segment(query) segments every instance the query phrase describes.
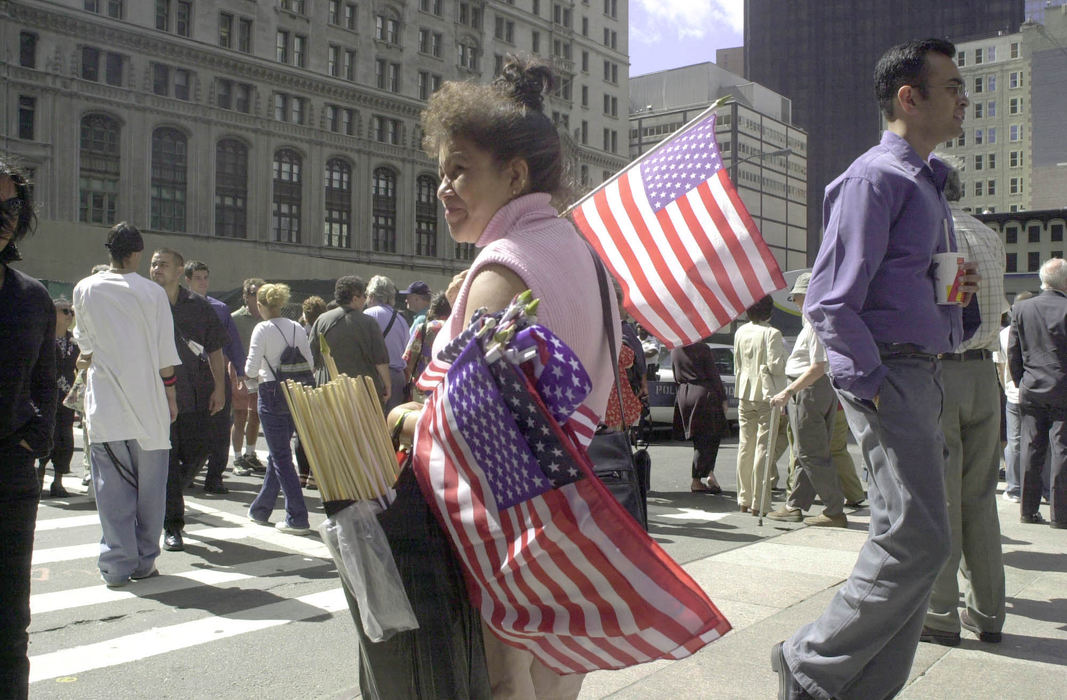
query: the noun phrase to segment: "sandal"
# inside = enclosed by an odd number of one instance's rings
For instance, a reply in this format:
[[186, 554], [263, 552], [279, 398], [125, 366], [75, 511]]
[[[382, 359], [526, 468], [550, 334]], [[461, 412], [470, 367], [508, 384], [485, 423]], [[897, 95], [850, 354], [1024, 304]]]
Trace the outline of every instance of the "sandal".
[[717, 495], [722, 493], [722, 488], [717, 484], [711, 486], [707, 486], [707, 485], [702, 488], [691, 488], [691, 493], [705, 493], [713, 495]]

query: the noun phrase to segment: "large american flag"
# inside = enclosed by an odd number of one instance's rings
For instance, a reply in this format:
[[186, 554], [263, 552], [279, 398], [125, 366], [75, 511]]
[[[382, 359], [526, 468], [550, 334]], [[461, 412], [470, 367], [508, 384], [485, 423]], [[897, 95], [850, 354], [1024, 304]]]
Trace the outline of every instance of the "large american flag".
[[586, 455], [569, 423], [562, 427], [557, 419], [577, 409], [591, 389], [589, 379], [573, 352], [546, 329], [533, 325], [516, 335], [511, 350], [532, 349], [537, 358], [515, 365], [505, 353], [487, 354], [472, 335], [428, 400], [416, 431], [413, 465], [423, 492], [454, 544], [463, 567], [472, 601], [489, 627], [505, 642], [529, 651], [560, 674], [619, 668], [657, 659], [686, 657], [731, 628], [703, 591], [619, 505], [592, 472]]
[[781, 271], [727, 175], [715, 137], [715, 114], [709, 110], [574, 206], [574, 221], [624, 288], [624, 306], [638, 322], [670, 348], [696, 343], [724, 326], [765, 295], [786, 285]]

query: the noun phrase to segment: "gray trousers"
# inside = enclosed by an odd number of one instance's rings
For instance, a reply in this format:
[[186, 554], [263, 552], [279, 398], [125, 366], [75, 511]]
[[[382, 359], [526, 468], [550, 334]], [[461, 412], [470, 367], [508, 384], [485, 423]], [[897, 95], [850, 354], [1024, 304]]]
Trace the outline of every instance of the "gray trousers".
[[996, 495], [999, 464], [999, 386], [992, 360], [975, 359], [962, 361], [946, 361], [942, 364], [945, 398], [941, 423], [948, 450], [945, 473], [945, 481], [951, 536], [950, 556], [935, 583], [925, 624], [933, 629], [949, 632], [960, 632], [958, 609], [959, 589], [957, 570], [961, 571], [969, 584], [965, 600], [971, 618], [983, 631], [1000, 632], [1005, 618], [1005, 583]]
[[788, 406], [790, 422], [799, 469], [786, 501], [786, 508], [805, 510], [811, 508], [817, 493], [824, 503], [824, 512], [828, 517], [843, 514], [843, 495], [834, 464], [831, 458], [830, 440], [837, 411], [837, 398], [829, 377], [824, 375], [811, 385], [793, 396]]
[[870, 475], [868, 487], [871, 514], [868, 539], [859, 552], [856, 566], [821, 616], [784, 642], [784, 653], [790, 670], [808, 692], [819, 698], [878, 700], [896, 695], [907, 680], [916, 650], [934, 580], [949, 555], [949, 529], [944, 486], [945, 445], [939, 422], [943, 399], [939, 363], [929, 358], [884, 358], [888, 373], [879, 390], [879, 406], [843, 391], [839, 392], [852, 430], [863, 453]]
[[[91, 469], [102, 533], [98, 565], [104, 579], [110, 583], [120, 583], [131, 576], [150, 573], [160, 552], [160, 539], [163, 527], [168, 474], [169, 450], [142, 450], [135, 439], [91, 445]], [[116, 465], [111, 454], [121, 463]]]

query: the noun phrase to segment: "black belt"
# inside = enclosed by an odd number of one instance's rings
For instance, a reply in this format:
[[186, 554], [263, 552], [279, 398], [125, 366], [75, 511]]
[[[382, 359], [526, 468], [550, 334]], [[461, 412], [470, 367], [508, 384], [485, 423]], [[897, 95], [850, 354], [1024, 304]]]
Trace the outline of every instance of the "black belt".
[[921, 346], [909, 343], [878, 343], [878, 347], [881, 358], [885, 359], [894, 358], [910, 358], [930, 360], [937, 360], [939, 356], [935, 354], [924, 351]]
[[945, 353], [938, 356], [941, 360], [955, 361], [984, 360], [992, 359], [992, 352], [984, 349], [973, 349], [958, 353]]

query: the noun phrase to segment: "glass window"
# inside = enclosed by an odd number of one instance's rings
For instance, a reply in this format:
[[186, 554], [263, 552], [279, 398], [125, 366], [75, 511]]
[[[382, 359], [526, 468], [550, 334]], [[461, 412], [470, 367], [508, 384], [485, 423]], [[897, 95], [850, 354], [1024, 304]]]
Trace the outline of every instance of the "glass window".
[[979, 154], [974, 156], [974, 170], [978, 171], [983, 169], [983, 155]]
[[996, 75], [988, 75], [986, 83], [987, 81], [986, 87], [988, 92], [994, 92], [996, 89]]
[[184, 0], [178, 0], [176, 8], [175, 30], [178, 35], [186, 37], [190, 37], [192, 7], [191, 2]]
[[276, 35], [276, 61], [283, 63], [288, 63], [289, 55], [289, 34], [287, 31], [279, 30]]
[[437, 257], [437, 201], [436, 197], [437, 185], [436, 179], [426, 174], [417, 178], [416, 205], [416, 233], [415, 247], [416, 255], [432, 257]]
[[[1063, 241], [1064, 231], [1064, 224], [1050, 224], [1050, 233], [1051, 241], [1055, 242], [1059, 242]], [[1054, 257], [1060, 257], [1059, 255]]]
[[155, 9], [155, 22], [157, 30], [166, 31], [170, 31], [170, 0], [156, 0]]
[[302, 159], [300, 155], [291, 149], [281, 149], [275, 153], [273, 164], [272, 220], [273, 240], [280, 242], [299, 243], [301, 238], [301, 183]]
[[82, 47], [81, 56], [81, 75], [82, 79], [93, 81], [95, 82], [99, 80], [99, 74], [100, 52], [98, 49], [91, 47]]
[[151, 195], [151, 225], [153, 229], [163, 231], [186, 231], [186, 187], [187, 141], [184, 134], [174, 128], [158, 128], [153, 132], [152, 140]]
[[36, 101], [35, 97], [20, 95], [18, 98], [18, 138], [25, 140], [34, 140], [35, 134], [35, 123]]
[[336, 158], [327, 161], [325, 172], [325, 203], [324, 246], [346, 248], [351, 247], [352, 194], [351, 175], [351, 167], [343, 160]]
[[162, 64], [152, 63], [153, 87], [153, 92], [158, 95], [165, 96], [169, 95], [170, 67]]
[[225, 48], [232, 48], [233, 43], [234, 15], [224, 12], [219, 14], [219, 46]]
[[1019, 53], [1020, 44], [1017, 42], [1012, 42], [1010, 45], [1010, 58], [1014, 59], [1019, 57]]
[[247, 238], [247, 192], [248, 150], [244, 144], [234, 139], [226, 139], [218, 142], [216, 149], [215, 206], [215, 235], [220, 237]]
[[396, 176], [394, 172], [386, 168], [377, 168], [373, 174], [372, 200], [373, 200], [372, 241], [373, 250], [377, 252], [396, 252]]
[[1005, 272], [1017, 272], [1017, 253], [1006, 253], [1006, 259]]
[[116, 223], [116, 212], [119, 186], [120, 166], [119, 140], [120, 128], [118, 121], [106, 115], [88, 115], [82, 119], [80, 128], [79, 221], [109, 225]]
[[1028, 272], [1035, 272], [1039, 271], [1040, 267], [1040, 252], [1028, 252]]
[[1015, 226], [1010, 226], [1005, 228], [1004, 232], [1005, 234], [1005, 244], [1016, 244], [1018, 241], [1018, 230]]
[[987, 117], [991, 118], [996, 116], [996, 101], [989, 101], [986, 106], [987, 107], [986, 112]]
[[28, 32], [20, 32], [20, 66], [30, 68], [36, 68], [36, 55], [38, 35]]
[[306, 51], [307, 37], [297, 34], [293, 36], [293, 63], [295, 66], [303, 68], [306, 64]]
[[1030, 225], [1027, 227], [1028, 241], [1030, 243], [1039, 243], [1040, 241], [1041, 228], [1037, 225]]

